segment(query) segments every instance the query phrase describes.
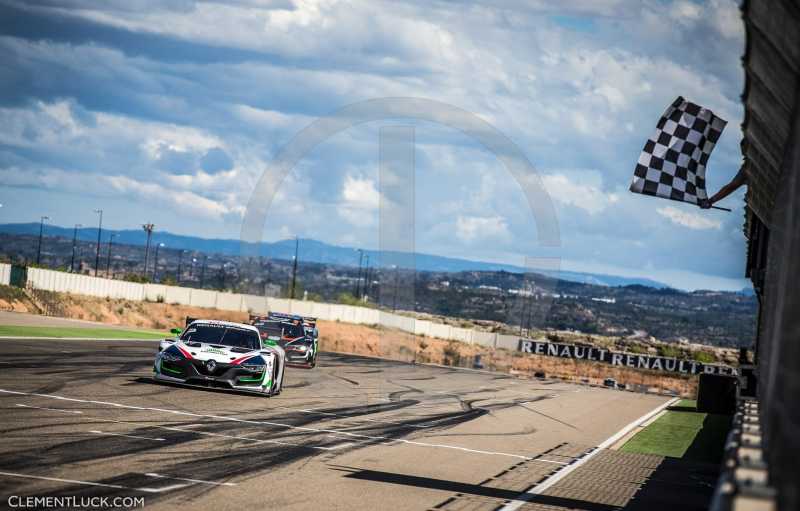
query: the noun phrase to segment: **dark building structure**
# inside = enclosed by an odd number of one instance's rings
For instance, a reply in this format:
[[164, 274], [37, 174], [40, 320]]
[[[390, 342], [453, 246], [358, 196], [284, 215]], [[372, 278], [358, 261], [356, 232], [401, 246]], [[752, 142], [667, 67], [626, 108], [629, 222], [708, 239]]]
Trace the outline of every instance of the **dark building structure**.
[[746, 0], [742, 6], [747, 41], [743, 63], [747, 78], [743, 98], [745, 109], [742, 149], [748, 184], [745, 228], [748, 241], [747, 275], [753, 282], [760, 304], [758, 329], [755, 350], [755, 369], [757, 380], [757, 401], [750, 402], [751, 410], [761, 420], [749, 430], [761, 449], [768, 484], [772, 489], [779, 510], [800, 510], [800, 3], [796, 0]]

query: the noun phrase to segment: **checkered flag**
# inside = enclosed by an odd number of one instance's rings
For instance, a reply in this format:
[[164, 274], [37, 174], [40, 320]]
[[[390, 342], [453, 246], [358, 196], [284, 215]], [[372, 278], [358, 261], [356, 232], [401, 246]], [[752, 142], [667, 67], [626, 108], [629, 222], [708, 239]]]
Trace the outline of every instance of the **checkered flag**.
[[630, 190], [632, 192], [696, 204], [701, 200], [707, 199], [705, 175], [707, 161], [727, 122], [717, 116], [710, 110], [690, 102], [679, 96], [666, 110], [659, 120], [654, 134], [646, 143], [636, 166]]

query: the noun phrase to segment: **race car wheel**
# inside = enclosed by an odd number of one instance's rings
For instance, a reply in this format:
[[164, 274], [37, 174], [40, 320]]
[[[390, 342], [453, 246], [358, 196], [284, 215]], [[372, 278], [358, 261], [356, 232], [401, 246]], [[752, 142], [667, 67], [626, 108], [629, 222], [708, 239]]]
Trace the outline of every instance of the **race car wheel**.
[[[282, 381], [281, 384], [279, 388], [275, 389], [274, 389], [267, 395], [272, 396], [279, 395], [282, 389]], [[277, 382], [278, 370], [277, 363], [276, 366], [273, 371], [273, 382]], [[284, 374], [284, 379], [285, 377], [285, 372]]]

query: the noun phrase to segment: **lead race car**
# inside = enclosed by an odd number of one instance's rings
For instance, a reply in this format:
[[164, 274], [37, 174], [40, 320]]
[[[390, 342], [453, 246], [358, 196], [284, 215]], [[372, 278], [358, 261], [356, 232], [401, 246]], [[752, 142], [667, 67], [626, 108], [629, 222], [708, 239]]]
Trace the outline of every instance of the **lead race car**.
[[158, 380], [194, 386], [213, 387], [252, 392], [270, 396], [279, 394], [282, 388], [285, 360], [285, 351], [273, 341], [262, 340], [258, 330], [250, 325], [221, 321], [189, 319], [187, 327], [175, 338], [162, 340], [154, 364], [154, 378]]

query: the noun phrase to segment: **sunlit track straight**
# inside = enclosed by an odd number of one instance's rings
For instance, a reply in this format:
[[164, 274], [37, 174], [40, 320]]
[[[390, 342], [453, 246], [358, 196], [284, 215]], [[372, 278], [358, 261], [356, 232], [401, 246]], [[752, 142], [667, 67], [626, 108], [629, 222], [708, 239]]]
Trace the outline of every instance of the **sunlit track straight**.
[[[500, 479], [494, 489], [481, 482], [504, 473], [531, 484], [573, 462], [570, 444], [592, 445], [659, 402], [662, 398], [586, 388], [576, 394], [576, 385], [518, 381], [491, 373], [382, 361], [362, 357], [322, 353], [314, 370], [290, 370], [283, 394], [268, 399], [216, 389], [198, 389], [155, 383], [150, 375], [156, 344], [99, 341], [85, 342], [59, 341], [22, 343], [4, 340], [5, 360], [19, 360], [0, 373], [0, 426], [9, 440], [0, 445], [0, 487], [16, 495], [58, 497], [72, 494], [83, 497], [145, 495], [147, 510], [160, 511], [189, 505], [198, 509], [247, 509], [264, 507], [264, 496], [297, 509], [326, 509], [333, 506], [358, 511], [381, 509], [432, 509], [456, 488], [467, 490], [467, 495], [484, 495], [499, 507], [504, 497], [515, 498], [519, 490], [504, 489]], [[520, 404], [539, 401], [535, 408], [578, 429], [525, 410]], [[338, 371], [350, 381], [331, 386], [330, 371]]]
[[403, 444], [429, 448], [448, 449], [475, 454], [493, 456], [502, 456], [531, 461], [536, 461], [536, 457], [503, 452], [482, 450], [444, 444], [435, 444], [403, 439], [395, 439], [383, 436], [374, 436], [342, 431], [293, 425], [268, 421], [259, 421], [219, 415], [205, 414], [149, 407], [145, 407], [102, 401], [81, 399], [55, 395], [23, 392], [0, 389], [0, 393], [15, 395], [31, 396], [64, 401], [92, 404], [130, 410], [148, 411], [165, 413], [182, 416], [208, 418], [246, 424], [263, 425], [316, 433], [324, 433], [375, 442], [379, 442], [387, 444]]

